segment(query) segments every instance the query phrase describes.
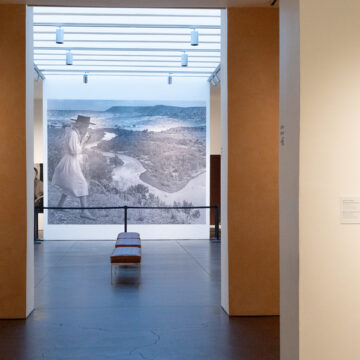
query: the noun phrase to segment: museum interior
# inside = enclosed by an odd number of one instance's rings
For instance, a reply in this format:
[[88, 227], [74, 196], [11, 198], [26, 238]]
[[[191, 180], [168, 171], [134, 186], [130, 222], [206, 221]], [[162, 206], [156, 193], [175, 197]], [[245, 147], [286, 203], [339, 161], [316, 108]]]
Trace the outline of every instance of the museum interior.
[[231, 360], [358, 360], [360, 356], [359, 332], [360, 266], [357, 255], [360, 217], [358, 142], [360, 77], [359, 66], [360, 3], [354, 0], [200, 0], [179, 2], [175, 0], [61, 0], [0, 0], [0, 156], [2, 205], [0, 248], [0, 360], [76, 359]]

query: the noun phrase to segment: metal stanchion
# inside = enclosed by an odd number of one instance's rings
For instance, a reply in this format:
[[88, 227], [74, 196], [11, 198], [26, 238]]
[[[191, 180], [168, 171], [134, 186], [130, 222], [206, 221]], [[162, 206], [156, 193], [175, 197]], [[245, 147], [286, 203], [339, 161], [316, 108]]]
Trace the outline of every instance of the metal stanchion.
[[219, 221], [220, 221], [219, 211], [219, 207], [217, 205], [215, 208], [215, 238], [218, 240], [220, 240]]
[[38, 234], [39, 229], [38, 228], [38, 219], [39, 209], [36, 205], [34, 208], [34, 243], [37, 244], [41, 244], [41, 241], [39, 241]]
[[127, 216], [128, 206], [124, 206], [124, 232], [127, 232]]
[[[124, 232], [127, 232], [128, 224], [128, 209], [152, 209], [156, 210], [161, 209], [175, 209], [179, 210], [184, 209], [208, 209], [215, 208], [215, 238], [220, 241], [220, 230], [219, 226], [220, 222], [220, 210], [219, 206], [128, 206], [124, 206], [100, 207], [53, 207], [55, 206], [42, 207], [41, 210], [82, 210], [86, 209], [91, 210], [105, 210], [124, 209]], [[40, 243], [38, 236], [38, 216], [40, 208], [38, 207], [34, 207], [34, 240], [36, 243]]]

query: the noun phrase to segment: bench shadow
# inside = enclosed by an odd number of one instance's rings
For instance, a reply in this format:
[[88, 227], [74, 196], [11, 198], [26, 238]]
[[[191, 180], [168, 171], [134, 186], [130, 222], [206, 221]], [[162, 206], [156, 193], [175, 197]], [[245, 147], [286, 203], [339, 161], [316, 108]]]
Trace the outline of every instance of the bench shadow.
[[140, 286], [141, 284], [141, 270], [140, 266], [138, 267], [134, 267], [123, 265], [124, 266], [120, 266], [113, 269], [112, 282], [112, 286], [121, 287], [119, 286], [130, 288], [136, 288]]

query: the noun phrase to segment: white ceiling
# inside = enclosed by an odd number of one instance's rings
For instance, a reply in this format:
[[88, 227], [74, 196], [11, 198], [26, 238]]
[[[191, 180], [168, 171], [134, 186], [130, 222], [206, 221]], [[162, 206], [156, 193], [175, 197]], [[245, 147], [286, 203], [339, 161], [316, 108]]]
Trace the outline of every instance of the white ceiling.
[[[45, 75], [77, 75], [87, 73], [95, 75], [116, 75], [167, 76], [171, 74], [175, 76], [185, 76], [208, 77], [216, 69], [220, 62], [220, 41], [221, 27], [220, 10], [200, 9], [172, 9], [88, 8], [34, 7], [34, 62]], [[60, 25], [64, 31], [64, 44], [56, 44], [55, 39], [56, 30]], [[199, 33], [199, 46], [190, 46], [190, 34], [195, 28]], [[73, 55], [73, 65], [65, 65], [66, 52], [70, 50]], [[190, 61], [187, 67], [181, 67], [181, 56], [185, 51]]]

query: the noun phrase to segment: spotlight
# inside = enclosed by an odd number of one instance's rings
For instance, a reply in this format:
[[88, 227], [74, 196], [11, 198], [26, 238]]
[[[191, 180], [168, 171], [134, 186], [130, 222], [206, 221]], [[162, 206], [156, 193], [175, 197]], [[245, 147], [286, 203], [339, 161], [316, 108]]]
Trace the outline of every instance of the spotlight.
[[219, 83], [220, 81], [219, 76], [218, 78], [217, 74], [214, 74], [214, 79], [216, 83]]
[[86, 72], [83, 76], [83, 83], [86, 84], [88, 83], [88, 75]]
[[191, 33], [191, 46], [198, 46], [199, 44], [199, 34], [197, 30], [196, 32], [195, 28]]
[[73, 56], [70, 50], [66, 53], [66, 65], [72, 65], [73, 63]]
[[210, 78], [212, 79], [210, 81], [213, 86], [217, 85], [216, 84], [214, 80], [214, 78]]
[[184, 52], [181, 57], [181, 66], [183, 67], [187, 67], [188, 65], [188, 55]]
[[168, 79], [168, 84], [171, 85], [172, 83], [172, 76], [173, 75], [169, 74]]
[[59, 44], [63, 44], [64, 42], [64, 30], [60, 27], [56, 29], [56, 43]]

